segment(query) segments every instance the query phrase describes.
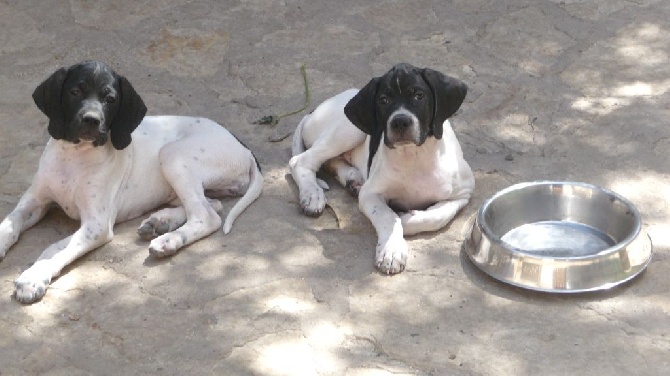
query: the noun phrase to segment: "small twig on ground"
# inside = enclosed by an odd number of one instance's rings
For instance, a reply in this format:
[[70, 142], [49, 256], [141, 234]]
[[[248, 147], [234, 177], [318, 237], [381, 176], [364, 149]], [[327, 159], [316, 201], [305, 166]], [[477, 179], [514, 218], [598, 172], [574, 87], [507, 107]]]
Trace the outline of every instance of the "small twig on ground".
[[303, 107], [297, 110], [287, 113], [279, 115], [272, 115], [264, 116], [260, 119], [252, 123], [254, 124], [263, 124], [276, 125], [282, 118], [290, 116], [296, 114], [305, 110], [309, 105], [310, 101], [310, 97], [309, 88], [305, 64], [302, 64], [300, 69], [303, 77], [305, 90], [305, 103]]

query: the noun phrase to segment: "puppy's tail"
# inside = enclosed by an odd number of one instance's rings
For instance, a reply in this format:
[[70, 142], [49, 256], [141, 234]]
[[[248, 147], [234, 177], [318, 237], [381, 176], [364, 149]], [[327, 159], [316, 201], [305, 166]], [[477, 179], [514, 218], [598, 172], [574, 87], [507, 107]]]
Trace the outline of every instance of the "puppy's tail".
[[264, 182], [263, 181], [263, 177], [257, 161], [252, 154], [252, 165], [250, 171], [250, 182], [247, 190], [245, 193], [229, 212], [224, 222], [223, 229], [225, 235], [229, 233], [236, 218], [252, 203], [259, 197], [262, 191]]
[[298, 155], [302, 153], [306, 150], [303, 140], [302, 135], [303, 126], [312, 115], [310, 114], [304, 116], [298, 125], [294, 133], [292, 144], [292, 156]]

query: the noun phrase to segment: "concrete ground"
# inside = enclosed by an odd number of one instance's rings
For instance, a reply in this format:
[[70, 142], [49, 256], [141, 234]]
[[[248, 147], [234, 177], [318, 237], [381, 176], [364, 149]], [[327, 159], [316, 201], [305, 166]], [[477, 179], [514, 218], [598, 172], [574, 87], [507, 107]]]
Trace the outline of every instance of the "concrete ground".
[[[264, 169], [266, 186], [262, 197], [240, 216], [229, 236], [218, 232], [165, 260], [154, 260], [134, 232], [141, 219], [117, 225], [114, 241], [80, 259], [52, 284], [43, 300], [27, 307], [10, 300], [14, 279], [50, 244], [72, 233], [78, 224], [57, 210], [23, 235], [1, 264], [0, 375], [397, 375], [663, 375], [670, 369], [670, 169], [670, 26], [670, 2], [661, 0], [415, 1], [333, 1], [329, 2], [252, 0], [224, 1], [62, 1], [50, 3], [29, 0], [0, 2], [0, 216], [5, 217], [28, 186], [47, 138], [46, 120], [30, 99], [34, 87], [59, 67], [87, 59], [103, 59], [128, 78], [147, 103], [150, 114], [202, 115], [221, 122], [255, 151]], [[411, 249], [407, 271], [391, 278], [374, 271], [375, 232], [350, 196], [335, 184], [327, 196], [331, 208], [317, 220], [298, 214], [296, 188], [289, 174], [290, 138], [271, 143], [292, 132], [301, 116], [286, 117], [276, 126], [251, 124], [262, 116], [298, 109], [304, 101], [300, 64], [306, 64], [312, 96], [310, 110], [323, 100], [349, 87], [359, 87], [400, 61], [430, 67], [462, 79], [471, 87], [466, 101], [452, 123], [477, 178], [477, 189], [469, 205], [442, 231], [408, 238]], [[623, 286], [607, 292], [571, 296], [534, 293], [500, 284], [477, 270], [460, 251], [466, 222], [489, 195], [514, 183], [540, 179], [576, 180], [597, 184], [620, 193], [637, 204], [656, 251], [646, 272]]]

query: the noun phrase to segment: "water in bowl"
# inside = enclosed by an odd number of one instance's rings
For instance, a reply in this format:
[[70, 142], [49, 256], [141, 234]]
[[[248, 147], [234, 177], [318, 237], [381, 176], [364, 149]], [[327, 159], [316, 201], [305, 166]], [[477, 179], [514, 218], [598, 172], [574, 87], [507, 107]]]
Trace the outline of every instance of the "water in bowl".
[[511, 230], [500, 239], [508, 244], [525, 252], [544, 257], [577, 257], [595, 254], [612, 246], [616, 243], [610, 236], [592, 227], [579, 223], [564, 221], [544, 221], [522, 225]]

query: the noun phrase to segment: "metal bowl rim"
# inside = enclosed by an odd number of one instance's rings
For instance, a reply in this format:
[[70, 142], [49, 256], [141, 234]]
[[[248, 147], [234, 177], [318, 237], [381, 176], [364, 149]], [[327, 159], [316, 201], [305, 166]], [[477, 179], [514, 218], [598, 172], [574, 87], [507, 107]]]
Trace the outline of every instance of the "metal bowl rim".
[[[515, 184], [497, 192], [485, 201], [479, 209], [477, 213], [476, 224], [487, 238], [489, 242], [508, 250], [513, 253], [540, 260], [552, 259], [559, 260], [586, 260], [600, 258], [606, 255], [620, 251], [624, 249], [638, 237], [641, 231], [641, 217], [636, 207], [627, 199], [613, 191], [593, 184], [581, 182], [566, 181], [540, 180], [538, 181], [524, 182]], [[621, 241], [599, 252], [593, 254], [581, 256], [560, 256], [542, 257], [506, 243], [493, 233], [489, 226], [484, 219], [484, 213], [494, 200], [513, 191], [517, 191], [529, 187], [542, 185], [564, 185], [579, 186], [600, 191], [612, 196], [621, 201], [630, 209], [635, 219], [635, 229]]]
[[467, 251], [469, 259], [476, 265], [486, 274], [496, 280], [513, 286], [519, 288], [530, 290], [542, 293], [555, 293], [568, 295], [575, 294], [595, 292], [607, 290], [626, 283], [644, 272], [651, 261], [653, 252], [653, 243], [649, 234], [643, 234], [651, 249], [650, 255], [636, 272], [631, 274], [625, 278], [617, 281], [595, 286], [584, 288], [576, 288], [572, 289], [568, 288], [563, 289], [551, 288], [543, 288], [516, 282], [486, 271], [481, 269], [479, 265], [473, 258], [471, 252]]

